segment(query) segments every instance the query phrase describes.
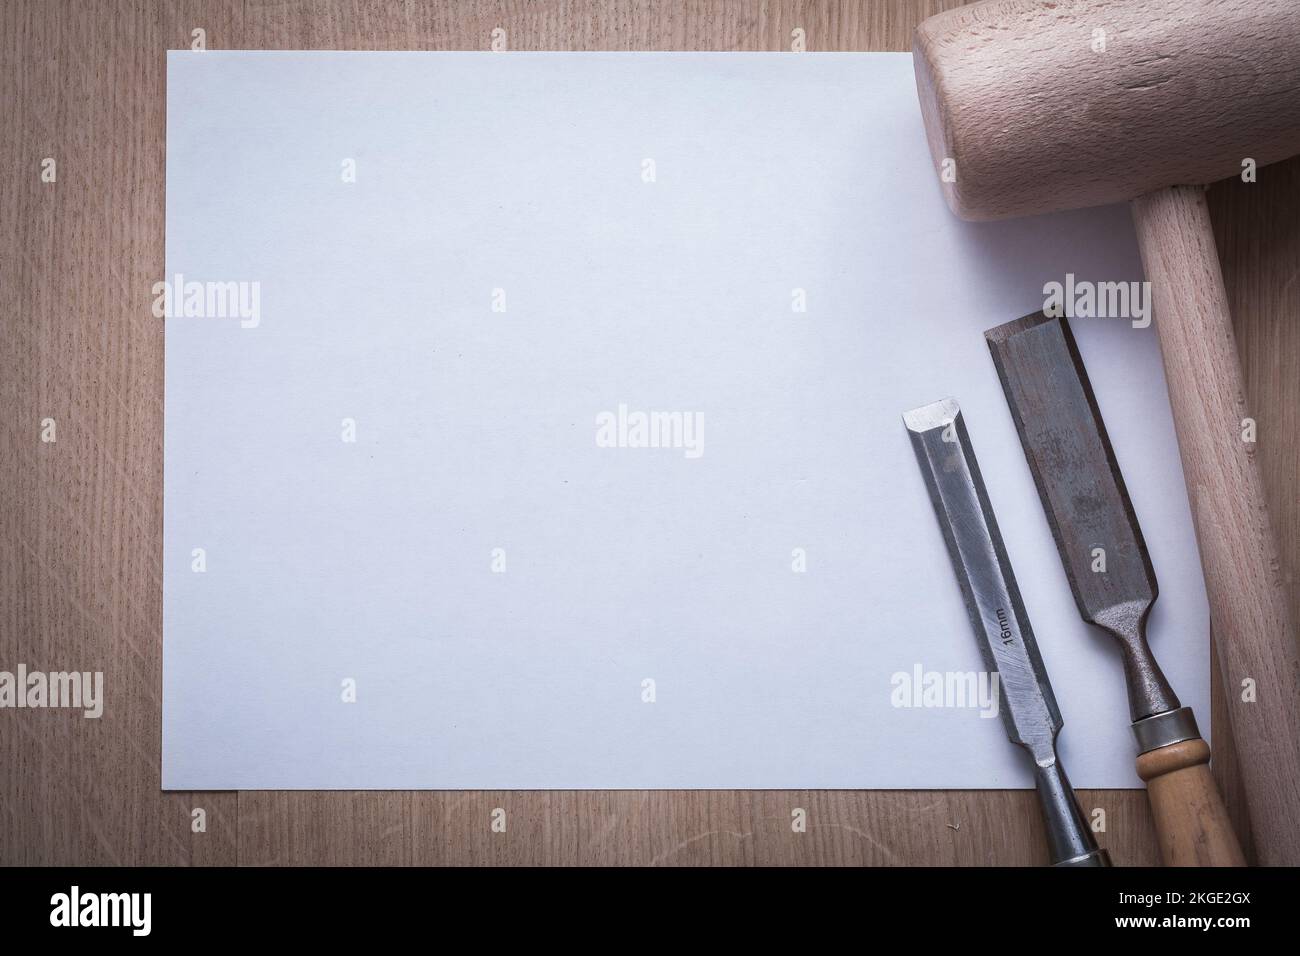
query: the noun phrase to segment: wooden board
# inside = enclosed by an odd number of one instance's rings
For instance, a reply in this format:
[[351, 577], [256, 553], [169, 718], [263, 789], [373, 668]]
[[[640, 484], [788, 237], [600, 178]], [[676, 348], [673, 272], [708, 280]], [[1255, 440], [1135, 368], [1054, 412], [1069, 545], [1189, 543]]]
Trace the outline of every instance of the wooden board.
[[[1043, 831], [1032, 792], [288, 792], [164, 793], [160, 791], [163, 324], [151, 315], [151, 284], [163, 277], [165, 56], [204, 29], [208, 49], [487, 49], [497, 27], [518, 50], [790, 50], [794, 30], [803, 29], [807, 50], [908, 50], [914, 25], [949, 2], [572, 1], [425, 3], [343, 0], [328, 4], [218, 0], [152, 3], [9, 0], [0, 6], [0, 343], [0, 669], [103, 670], [107, 701], [104, 717], [90, 721], [63, 710], [0, 710], [0, 864], [638, 864], [1039, 864], [1047, 858]], [[1295, 160], [1260, 170], [1259, 182], [1217, 184], [1210, 196], [1276, 530], [1290, 577], [1300, 562], [1300, 507], [1293, 489], [1300, 463], [1300, 166]], [[1097, 836], [1120, 864], [1157, 864], [1158, 852], [1143, 791], [1079, 791], [1084, 808], [1106, 810], [1106, 830]], [[1247, 823], [1229, 741], [1215, 739], [1217, 776], [1239, 830]], [[57, 181], [41, 182], [42, 159], [56, 160]], [[40, 440], [46, 418], [55, 419], [57, 442]], [[505, 833], [491, 829], [496, 808], [505, 810]], [[206, 831], [193, 831], [194, 809], [205, 810]], [[803, 833], [791, 826], [799, 808], [807, 815]]]

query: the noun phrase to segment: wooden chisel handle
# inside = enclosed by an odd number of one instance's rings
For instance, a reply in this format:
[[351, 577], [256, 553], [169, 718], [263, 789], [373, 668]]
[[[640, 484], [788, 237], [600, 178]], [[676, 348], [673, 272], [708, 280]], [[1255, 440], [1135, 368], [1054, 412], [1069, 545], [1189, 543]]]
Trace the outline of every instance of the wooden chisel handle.
[[[1259, 862], [1265, 865], [1300, 865], [1300, 672], [1282, 568], [1271, 532], [1253, 443], [1243, 439], [1249, 414], [1204, 189], [1180, 186], [1160, 190], [1133, 201], [1133, 212], [1145, 273], [1152, 284], [1155, 322], [1207, 590], [1214, 639]], [[1191, 770], [1170, 770], [1179, 781], [1206, 773], [1203, 760]], [[1150, 755], [1156, 768], [1165, 761]]]
[[1175, 742], [1137, 757], [1137, 772], [1146, 783], [1163, 859], [1167, 866], [1245, 866], [1245, 859], [1229, 820], [1224, 804], [1209, 768], [1210, 748], [1202, 738]]

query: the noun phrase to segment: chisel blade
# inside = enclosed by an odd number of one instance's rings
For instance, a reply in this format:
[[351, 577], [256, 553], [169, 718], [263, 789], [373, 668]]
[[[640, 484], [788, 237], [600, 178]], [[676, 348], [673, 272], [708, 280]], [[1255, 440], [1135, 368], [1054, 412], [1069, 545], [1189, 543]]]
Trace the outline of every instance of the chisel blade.
[[1095, 867], [1111, 865], [1107, 853], [1098, 846], [1078, 806], [1068, 778], [1056, 752], [1056, 737], [1062, 726], [1061, 716], [1032, 632], [959, 407], [954, 400], [948, 399], [905, 412], [904, 420], [949, 552], [986, 667], [998, 674], [1000, 711], [1010, 740], [1023, 746], [1033, 758], [1035, 783], [1047, 830], [1049, 856], [1054, 866]]
[[933, 504], [986, 666], [999, 674], [1002, 716], [1010, 739], [1026, 747], [1038, 761], [1051, 759], [1062, 721], [978, 467], [958, 404], [950, 398], [906, 412], [904, 419]]
[[1079, 611], [1083, 619], [1105, 629], [1122, 642], [1133, 719], [1177, 708], [1179, 704], [1146, 646], [1145, 620], [1158, 594], [1157, 581], [1139, 525], [1076, 344], [1066, 320], [1037, 313], [991, 329], [985, 334], [1006, 398]]

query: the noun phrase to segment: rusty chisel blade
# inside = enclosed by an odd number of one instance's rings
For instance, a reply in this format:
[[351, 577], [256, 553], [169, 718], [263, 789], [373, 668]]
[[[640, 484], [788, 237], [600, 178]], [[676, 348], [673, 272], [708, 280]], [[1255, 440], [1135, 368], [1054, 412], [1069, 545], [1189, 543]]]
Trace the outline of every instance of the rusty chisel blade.
[[1018, 433], [1080, 613], [1085, 620], [1102, 628], [1118, 639], [1123, 652], [1132, 720], [1177, 709], [1180, 705], [1147, 647], [1144, 622], [1159, 592], [1153, 566], [1076, 344], [1066, 321], [1040, 312], [991, 329], [985, 334]]
[[1137, 772], [1147, 783], [1163, 855], [1169, 865], [1244, 865], [1245, 861], [1222, 800], [1207, 767], [1211, 755], [1190, 708], [1181, 706], [1151, 653], [1145, 636], [1146, 619], [1158, 592], [1153, 566], [1077, 346], [1066, 320], [1038, 313], [987, 331], [986, 336], [1027, 459], [1081, 615], [1117, 638], [1122, 652], [1134, 736], [1138, 745]]

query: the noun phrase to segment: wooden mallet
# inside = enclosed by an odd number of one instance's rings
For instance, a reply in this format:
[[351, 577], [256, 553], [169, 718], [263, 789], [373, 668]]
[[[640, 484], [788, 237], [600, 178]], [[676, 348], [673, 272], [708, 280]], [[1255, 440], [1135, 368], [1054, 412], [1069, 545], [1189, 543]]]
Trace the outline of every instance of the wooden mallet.
[[1130, 200], [1146, 275], [1152, 285], [1154, 316], [1209, 599], [1213, 629], [1259, 862], [1274, 865], [1300, 865], [1300, 672], [1280, 562], [1267, 516], [1228, 306], [1204, 193], [1204, 184], [1300, 153], [1300, 4], [1293, 0], [987, 0], [931, 17], [918, 27], [914, 49], [918, 90], [931, 152], [950, 207], [964, 219], [989, 220]]

